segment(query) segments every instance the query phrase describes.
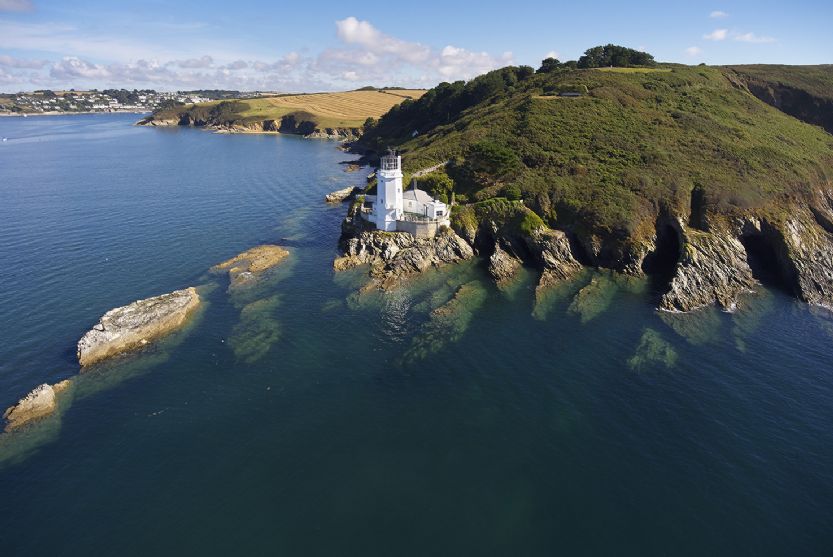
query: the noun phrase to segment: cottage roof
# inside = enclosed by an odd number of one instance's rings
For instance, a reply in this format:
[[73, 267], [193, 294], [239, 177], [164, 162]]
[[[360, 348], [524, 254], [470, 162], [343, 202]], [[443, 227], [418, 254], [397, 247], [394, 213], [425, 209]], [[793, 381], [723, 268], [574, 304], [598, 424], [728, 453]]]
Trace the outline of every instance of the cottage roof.
[[412, 200], [423, 203], [431, 203], [434, 201], [428, 193], [418, 189], [410, 189], [405, 191], [403, 195], [404, 199], [408, 200]]

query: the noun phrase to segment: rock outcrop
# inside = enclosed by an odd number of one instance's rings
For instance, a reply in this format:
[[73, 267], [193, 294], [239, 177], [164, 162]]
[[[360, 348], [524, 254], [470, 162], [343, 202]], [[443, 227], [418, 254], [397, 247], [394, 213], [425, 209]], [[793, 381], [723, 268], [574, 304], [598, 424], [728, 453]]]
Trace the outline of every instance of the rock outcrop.
[[753, 289], [757, 282], [747, 261], [747, 253], [742, 243], [729, 232], [706, 232], [680, 226], [680, 233], [683, 247], [669, 291], [663, 295], [660, 304], [661, 310], [686, 312], [698, 309], [715, 303], [726, 311], [734, 310], [740, 295]]
[[345, 255], [334, 260], [334, 269], [338, 271], [347, 269], [363, 264], [371, 264], [371, 276], [377, 279], [379, 287], [386, 288], [394, 284], [398, 278], [430, 268], [471, 258], [474, 254], [471, 246], [451, 230], [446, 228], [432, 238], [416, 238], [406, 232], [390, 232], [370, 231], [362, 232], [356, 237], [347, 239], [344, 245]]
[[181, 327], [201, 302], [195, 287], [184, 289], [134, 302], [126, 306], [113, 309], [104, 314], [98, 323], [79, 340], [77, 347], [77, 356], [81, 366], [88, 366], [105, 359], [142, 346]]
[[[804, 214], [804, 218], [797, 217], [789, 218], [779, 229], [767, 231], [774, 239], [777, 259], [782, 266], [782, 273], [799, 298], [809, 303], [833, 308], [833, 235]], [[817, 215], [816, 220], [822, 216]]]
[[581, 270], [582, 266], [574, 257], [570, 243], [565, 233], [560, 231], [546, 228], [541, 228], [534, 231], [527, 239], [528, 248], [535, 258], [538, 265], [542, 268], [542, 272], [538, 288], [544, 288], [557, 282], [571, 278]]
[[325, 201], [329, 203], [336, 203], [344, 201], [350, 199], [354, 198], [357, 193], [361, 191], [361, 189], [357, 187], [353, 186], [348, 187], [334, 191], [326, 195], [325, 196]]
[[278, 245], [265, 244], [251, 248], [211, 268], [210, 272], [218, 272], [227, 271], [230, 281], [229, 291], [253, 285], [267, 271], [278, 265], [289, 255], [289, 251]]
[[57, 407], [55, 395], [69, 388], [70, 380], [64, 380], [54, 385], [42, 384], [35, 388], [17, 403], [6, 410], [3, 416], [7, 421], [5, 430], [10, 431], [32, 421], [40, 419], [53, 413]]
[[497, 244], [494, 251], [489, 260], [488, 270], [490, 274], [498, 284], [505, 283], [513, 278], [521, 266], [521, 261], [503, 249]]

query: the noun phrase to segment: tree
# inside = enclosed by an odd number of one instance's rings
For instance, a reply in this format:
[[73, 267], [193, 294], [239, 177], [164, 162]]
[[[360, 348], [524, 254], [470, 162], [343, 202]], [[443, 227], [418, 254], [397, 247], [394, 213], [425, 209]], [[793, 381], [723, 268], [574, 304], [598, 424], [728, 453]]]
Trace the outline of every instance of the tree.
[[549, 73], [561, 67], [561, 63], [558, 59], [551, 57], [542, 60], [541, 67], [537, 71], [537, 73]]
[[586, 50], [583, 56], [577, 61], [577, 67], [582, 68], [594, 68], [611, 66], [616, 67], [643, 66], [652, 66], [656, 64], [653, 56], [645, 52], [640, 51], [617, 45], [609, 44], [604, 46], [597, 46]]

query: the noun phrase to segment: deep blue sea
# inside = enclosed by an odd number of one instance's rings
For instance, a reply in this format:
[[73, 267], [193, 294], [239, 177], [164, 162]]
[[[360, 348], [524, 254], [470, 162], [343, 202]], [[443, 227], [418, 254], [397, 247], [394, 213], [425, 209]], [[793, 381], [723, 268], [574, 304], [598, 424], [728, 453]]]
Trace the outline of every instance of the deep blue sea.
[[[431, 272], [387, 294], [360, 293], [367, 270], [333, 274], [332, 263], [345, 207], [324, 204], [324, 193], [363, 181], [364, 173], [347, 173], [336, 143], [281, 136], [219, 135], [196, 130], [135, 128], [135, 114], [0, 118], [0, 218], [0, 411], [41, 383], [74, 378], [55, 416], [0, 438], [0, 556], [177, 555], [416, 555], [626, 555], [643, 556], [833, 555], [833, 316], [763, 288], [732, 315], [710, 310], [680, 317], [657, 313], [651, 289], [638, 280], [590, 271], [535, 302], [533, 269], [502, 291], [488, 281], [478, 261]], [[143, 351], [78, 374], [74, 345], [107, 309], [193, 284], [206, 302], [188, 327]], [[287, 263], [253, 290], [229, 295], [226, 278], [208, 273], [210, 266], [260, 243], [280, 243], [293, 253]], [[466, 293], [442, 319], [431, 313], [466, 283]]]

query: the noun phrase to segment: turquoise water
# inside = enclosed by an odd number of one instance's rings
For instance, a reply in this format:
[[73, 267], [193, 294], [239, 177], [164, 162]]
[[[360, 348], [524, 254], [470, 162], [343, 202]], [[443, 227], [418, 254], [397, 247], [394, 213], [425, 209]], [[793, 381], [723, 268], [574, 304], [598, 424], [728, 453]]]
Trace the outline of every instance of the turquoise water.
[[[833, 549], [833, 318], [774, 292], [763, 290], [734, 315], [710, 312], [674, 318], [656, 313], [645, 284], [600, 273], [584, 275], [535, 304], [533, 271], [504, 292], [491, 285], [478, 264], [465, 264], [427, 275], [390, 294], [360, 295], [362, 270], [334, 276], [331, 266], [344, 207], [323, 204], [324, 193], [362, 181], [337, 163], [350, 158], [330, 143], [275, 136], [224, 136], [186, 129], [163, 130], [132, 127], [133, 115], [98, 115], [0, 120], [0, 218], [0, 408], [5, 408], [37, 384], [77, 376], [74, 343], [109, 307], [195, 284], [207, 302], [190, 327], [141, 354], [112, 362], [78, 377], [54, 417], [0, 440], [0, 555], [556, 555], [829, 555]], [[209, 266], [264, 241], [281, 243], [293, 252], [288, 264], [253, 291], [229, 296], [224, 278], [207, 273]], [[463, 282], [468, 285], [454, 311], [442, 319], [430, 316]], [[574, 294], [592, 282], [586, 304], [574, 302]]]

